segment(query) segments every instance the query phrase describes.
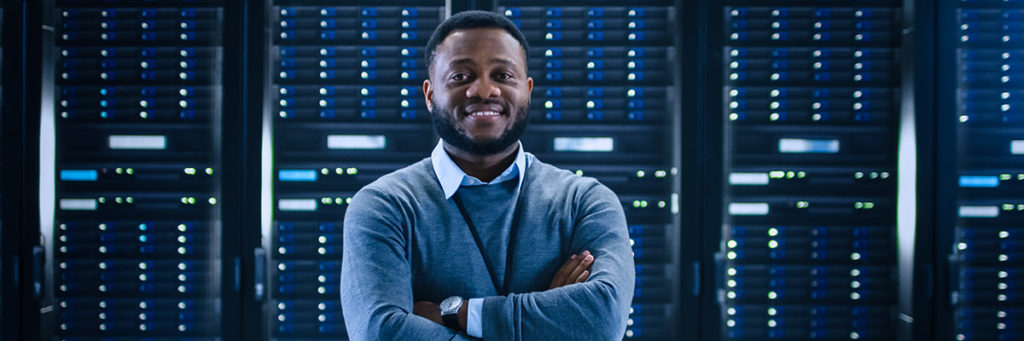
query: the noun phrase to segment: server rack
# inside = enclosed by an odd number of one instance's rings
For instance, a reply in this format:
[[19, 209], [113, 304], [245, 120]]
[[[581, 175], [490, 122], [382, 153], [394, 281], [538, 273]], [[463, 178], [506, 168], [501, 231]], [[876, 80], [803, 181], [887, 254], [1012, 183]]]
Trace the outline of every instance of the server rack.
[[339, 276], [342, 251], [342, 221], [345, 210], [355, 192], [380, 176], [413, 163], [429, 155], [436, 141], [420, 88], [427, 76], [422, 51], [431, 33], [444, 17], [444, 3], [440, 1], [389, 0], [376, 2], [373, 6], [325, 6], [318, 1], [281, 0], [274, 2], [270, 20], [273, 34], [270, 50], [272, 70], [266, 121], [272, 124], [272, 221], [264, 226], [270, 279], [268, 325], [271, 339], [343, 339], [347, 337], [340, 306]]
[[233, 278], [222, 275], [238, 268], [223, 266], [225, 231], [221, 203], [224, 165], [222, 161], [224, 114], [224, 94], [225, 42], [223, 38], [226, 3], [218, 1], [164, 1], [141, 4], [133, 1], [89, 2], [62, 0], [44, 10], [54, 16], [55, 40], [49, 66], [52, 97], [45, 97], [44, 121], [53, 120], [54, 204], [51, 224], [41, 230], [50, 255], [48, 288], [43, 305], [43, 339], [107, 338], [114, 339], [133, 338], [219, 340], [235, 325], [224, 326], [224, 300]]
[[564, 1], [555, 6], [543, 1], [509, 0], [498, 2], [498, 10], [520, 27], [531, 45], [528, 72], [535, 82], [530, 110], [531, 126], [522, 139], [524, 148], [542, 160], [581, 175], [594, 177], [617, 193], [625, 210], [635, 259], [637, 276], [633, 304], [624, 338], [670, 339], [679, 334], [673, 327], [678, 316], [677, 305], [680, 299], [678, 238], [680, 226], [678, 201], [679, 173], [679, 107], [675, 74], [679, 71], [672, 61], [677, 58], [676, 41], [671, 33], [676, 31], [675, 6], [671, 1]]
[[847, 340], [852, 339], [889, 340], [895, 335], [896, 279], [896, 142], [899, 102], [900, 3], [883, 1], [834, 1], [823, 7], [818, 2], [730, 1], [710, 8], [712, 84], [722, 89], [708, 101], [721, 106], [723, 168], [721, 226], [717, 304], [720, 318], [716, 330], [706, 330], [709, 339]]
[[1024, 176], [1024, 131], [1021, 124], [1019, 67], [1022, 54], [1019, 18], [1024, 16], [1024, 6], [1014, 2], [988, 1], [943, 1], [939, 8], [939, 69], [957, 71], [939, 75], [938, 118], [940, 133], [951, 138], [939, 147], [949, 152], [940, 154], [940, 163], [949, 168], [940, 168], [939, 182], [945, 196], [940, 197], [937, 253], [945, 255], [945, 271], [940, 279], [945, 282], [937, 304], [950, 309], [940, 309], [938, 336], [944, 340], [1010, 340], [1024, 337], [1021, 323], [1024, 310], [1021, 287], [1021, 253], [1024, 249], [1020, 242], [1024, 202], [1021, 193]]

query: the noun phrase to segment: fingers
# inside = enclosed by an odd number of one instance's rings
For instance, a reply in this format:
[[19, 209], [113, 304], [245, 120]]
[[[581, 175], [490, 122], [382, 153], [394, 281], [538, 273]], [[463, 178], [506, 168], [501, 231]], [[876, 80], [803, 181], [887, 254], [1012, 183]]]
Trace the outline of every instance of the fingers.
[[588, 278], [590, 273], [589, 270], [586, 270], [581, 273], [579, 277], [577, 277], [574, 283], [581, 283], [585, 282], [587, 278]]
[[580, 260], [576, 266], [570, 273], [565, 280], [565, 285], [570, 284], [578, 283], [577, 279], [586, 271], [589, 272], [590, 267], [594, 260], [593, 254], [592, 256], [589, 251], [585, 251], [578, 257]]
[[571, 255], [555, 275], [550, 284], [549, 288], [555, 288], [571, 284], [583, 282], [589, 277], [589, 269], [593, 263], [594, 258], [589, 251], [585, 251], [579, 255]]
[[574, 253], [562, 266], [558, 271], [553, 277], [551, 282], [549, 288], [554, 288], [562, 286], [566, 284], [565, 282], [571, 272], [576, 266], [581, 259], [578, 258], [581, 258]]

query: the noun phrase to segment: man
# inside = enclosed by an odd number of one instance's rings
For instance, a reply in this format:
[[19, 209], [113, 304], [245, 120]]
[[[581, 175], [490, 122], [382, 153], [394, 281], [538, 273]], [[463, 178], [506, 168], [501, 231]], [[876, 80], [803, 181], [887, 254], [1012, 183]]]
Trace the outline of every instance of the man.
[[350, 339], [446, 340], [471, 338], [529, 340], [614, 340], [622, 338], [632, 297], [635, 273], [624, 214], [615, 194], [592, 178], [584, 178], [541, 162], [523, 150], [518, 140], [526, 127], [533, 80], [527, 76], [527, 43], [521, 32], [506, 18], [490, 12], [471, 11], [455, 15], [437, 27], [426, 48], [429, 79], [424, 81], [423, 92], [437, 132], [442, 138], [429, 158], [384, 176], [356, 193], [344, 219], [344, 248], [341, 279], [342, 306]]

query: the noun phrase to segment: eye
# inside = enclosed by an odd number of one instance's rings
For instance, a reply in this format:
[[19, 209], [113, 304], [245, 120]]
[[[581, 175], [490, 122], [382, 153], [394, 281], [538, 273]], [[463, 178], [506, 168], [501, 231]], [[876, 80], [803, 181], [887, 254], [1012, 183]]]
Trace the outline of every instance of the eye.
[[502, 80], [507, 80], [513, 78], [513, 76], [512, 74], [507, 72], [502, 72], [504, 73], [500, 73], [498, 77]]
[[459, 73], [455, 73], [457, 74], [453, 74], [450, 78], [450, 80], [459, 82], [464, 81], [468, 79], [468, 75], [467, 74]]

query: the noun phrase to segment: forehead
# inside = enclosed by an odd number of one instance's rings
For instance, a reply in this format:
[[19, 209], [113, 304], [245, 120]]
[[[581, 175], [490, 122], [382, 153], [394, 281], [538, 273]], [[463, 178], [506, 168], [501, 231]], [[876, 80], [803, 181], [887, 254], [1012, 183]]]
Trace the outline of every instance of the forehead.
[[522, 64], [525, 58], [524, 51], [519, 42], [506, 31], [500, 28], [477, 28], [473, 29], [464, 29], [452, 31], [438, 46], [435, 61], [444, 65], [455, 60], [469, 59], [486, 61], [495, 58], [509, 60], [516, 63]]

